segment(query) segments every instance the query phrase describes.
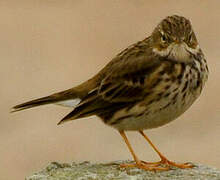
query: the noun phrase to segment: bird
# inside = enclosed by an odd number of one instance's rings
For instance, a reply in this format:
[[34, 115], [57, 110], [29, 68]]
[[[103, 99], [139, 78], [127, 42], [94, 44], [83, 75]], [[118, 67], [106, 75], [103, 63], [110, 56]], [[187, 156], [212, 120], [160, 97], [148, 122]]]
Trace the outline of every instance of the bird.
[[[70, 121], [94, 115], [98, 116], [105, 124], [110, 126], [117, 130], [126, 144], [134, 160], [133, 162], [120, 164], [121, 168], [138, 168], [151, 171], [164, 170], [172, 169], [172, 167], [183, 168], [190, 168], [195, 167], [190, 163], [177, 163], [166, 158], [151, 141], [144, 132], [144, 130], [160, 127], [176, 119], [186, 111], [195, 101], [199, 97], [204, 86], [208, 78], [209, 71], [206, 59], [201, 49], [189, 19], [179, 15], [171, 15], [162, 19], [149, 36], [129, 46], [118, 54], [103, 68], [98, 73], [88, 80], [70, 89], [14, 106], [12, 112], [20, 111], [26, 109], [47, 104], [55, 104], [70, 107], [74, 109], [62, 119], [57, 125]], [[137, 131], [149, 143], [159, 156], [161, 160], [157, 162], [148, 162], [140, 160], [134, 151], [125, 133], [127, 131]]]

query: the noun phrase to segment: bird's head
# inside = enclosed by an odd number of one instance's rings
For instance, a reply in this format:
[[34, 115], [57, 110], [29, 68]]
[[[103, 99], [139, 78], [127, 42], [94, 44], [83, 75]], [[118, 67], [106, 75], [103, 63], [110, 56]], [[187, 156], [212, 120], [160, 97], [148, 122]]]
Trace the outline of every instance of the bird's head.
[[199, 46], [196, 37], [189, 20], [181, 16], [173, 15], [174, 16], [169, 16], [161, 21], [152, 33], [153, 51], [160, 56], [175, 60], [175, 61], [186, 62], [191, 61], [190, 54], [197, 54], [199, 50]]

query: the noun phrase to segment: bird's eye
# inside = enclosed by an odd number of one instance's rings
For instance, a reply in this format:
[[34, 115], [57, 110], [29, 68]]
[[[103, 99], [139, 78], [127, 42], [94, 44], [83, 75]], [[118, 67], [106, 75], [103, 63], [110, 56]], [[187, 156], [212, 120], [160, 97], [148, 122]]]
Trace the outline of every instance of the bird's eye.
[[167, 40], [167, 37], [163, 34], [161, 37], [161, 41], [164, 42], [168, 41]]

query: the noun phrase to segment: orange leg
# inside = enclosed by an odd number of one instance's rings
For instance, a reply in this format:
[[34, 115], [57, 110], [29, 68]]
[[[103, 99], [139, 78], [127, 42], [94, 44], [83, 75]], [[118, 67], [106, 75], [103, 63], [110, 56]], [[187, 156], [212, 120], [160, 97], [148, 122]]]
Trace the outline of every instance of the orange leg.
[[134, 152], [131, 146], [131, 145], [128, 140], [124, 132], [125, 131], [119, 131], [120, 134], [123, 138], [125, 142], [128, 147], [128, 148], [132, 155], [136, 164], [122, 164], [119, 166], [123, 168], [132, 167], [137, 167], [141, 169], [148, 170], [154, 170], [152, 171], [161, 170], [167, 170], [170, 168], [158, 167], [154, 166], [156, 165], [150, 165], [147, 163], [143, 161], [140, 161]]
[[139, 131], [139, 132], [148, 142], [157, 153], [160, 156], [161, 160], [162, 161], [150, 163], [146, 162], [143, 163], [150, 164], [154, 164], [159, 166], [160, 165], [167, 165], [168, 167], [170, 166], [174, 166], [180, 168], [190, 168], [195, 167], [191, 164], [187, 163], [182, 164], [178, 164], [174, 162], [170, 161], [161, 153], [160, 152], [154, 145], [151, 141], [143, 132], [144, 131]]

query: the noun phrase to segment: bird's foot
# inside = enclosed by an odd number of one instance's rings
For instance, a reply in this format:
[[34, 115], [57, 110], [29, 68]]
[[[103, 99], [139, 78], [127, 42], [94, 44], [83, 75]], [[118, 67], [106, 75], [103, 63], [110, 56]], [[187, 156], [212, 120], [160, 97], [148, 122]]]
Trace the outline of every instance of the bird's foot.
[[172, 166], [183, 169], [189, 168], [193, 168], [195, 166], [193, 164], [189, 163], [177, 163], [170, 161], [166, 159], [162, 159], [161, 162], [161, 164], [164, 164], [168, 166]]
[[160, 166], [164, 166], [169, 168], [173, 166], [173, 167], [182, 168], [180, 169], [192, 168], [195, 166], [190, 163], [179, 163], [181, 164], [173, 162], [168, 160], [169, 159], [163, 158], [162, 159], [162, 160], [158, 162], [148, 162], [142, 161], [143, 164], [144, 162], [144, 164], [156, 167]]
[[166, 171], [170, 169], [169, 167], [160, 167], [154, 164], [149, 163], [142, 161], [138, 161], [140, 162], [136, 162], [135, 164], [120, 164], [120, 167], [123, 168], [133, 168], [137, 167], [137, 168], [146, 170], [151, 171]]

